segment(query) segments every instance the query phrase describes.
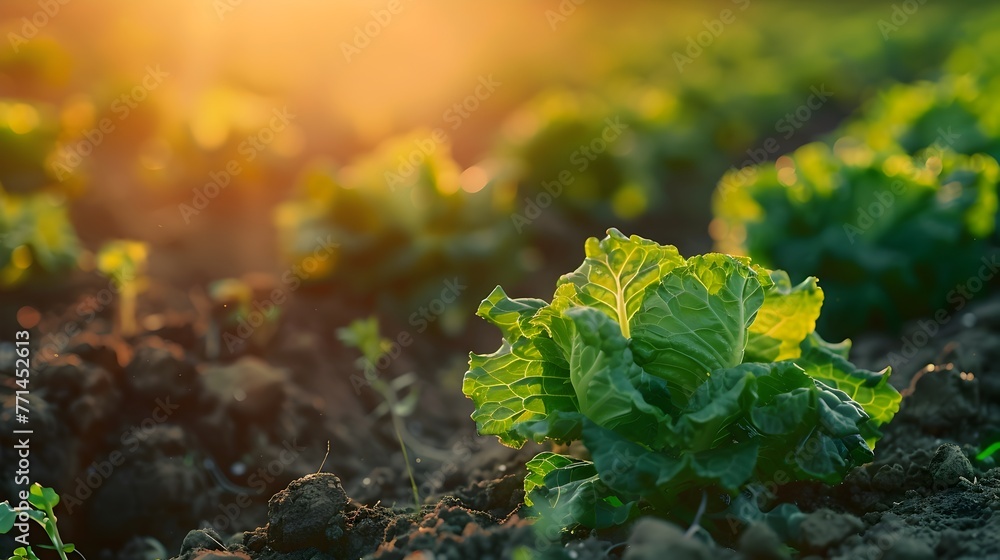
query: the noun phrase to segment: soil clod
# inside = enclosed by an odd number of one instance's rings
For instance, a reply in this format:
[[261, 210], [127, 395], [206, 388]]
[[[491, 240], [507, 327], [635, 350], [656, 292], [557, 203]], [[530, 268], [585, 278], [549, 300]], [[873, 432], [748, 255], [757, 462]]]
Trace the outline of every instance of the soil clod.
[[948, 487], [956, 485], [961, 478], [972, 481], [974, 473], [971, 463], [959, 446], [952, 444], [943, 444], [937, 450], [929, 465], [930, 470], [936, 486]]

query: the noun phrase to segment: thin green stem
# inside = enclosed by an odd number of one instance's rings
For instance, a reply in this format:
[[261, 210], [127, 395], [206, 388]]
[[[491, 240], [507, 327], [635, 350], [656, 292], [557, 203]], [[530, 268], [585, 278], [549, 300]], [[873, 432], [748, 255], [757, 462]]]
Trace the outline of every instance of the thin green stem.
[[418, 488], [415, 479], [408, 457], [408, 452], [402, 436], [403, 430], [399, 416], [396, 413], [396, 400], [391, 391], [384, 391], [383, 396], [389, 404], [390, 408], [390, 413], [392, 420], [394, 429], [401, 449], [408, 474], [413, 494], [415, 508], [415, 512], [419, 514], [420, 510], [420, 501]]
[[44, 527], [57, 551], [61, 560], [68, 560], [68, 559], [64, 550], [64, 544], [59, 533], [57, 525], [57, 520], [51, 507], [46, 507], [45, 511], [48, 517], [48, 524]]

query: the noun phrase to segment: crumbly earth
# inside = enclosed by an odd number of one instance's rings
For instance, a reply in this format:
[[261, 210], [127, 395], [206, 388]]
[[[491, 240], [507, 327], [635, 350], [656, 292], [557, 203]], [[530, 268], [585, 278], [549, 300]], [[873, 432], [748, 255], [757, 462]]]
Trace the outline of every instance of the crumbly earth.
[[[669, 549], [671, 558], [838, 558], [905, 559], [1000, 558], [1000, 454], [977, 461], [976, 453], [1000, 438], [1000, 296], [951, 311], [947, 322], [916, 321], [898, 335], [873, 334], [856, 339], [852, 360], [871, 369], [893, 365], [892, 383], [906, 394], [900, 412], [885, 429], [873, 463], [855, 470], [840, 486], [798, 483], [774, 487], [771, 504], [794, 504], [803, 512], [789, 536], [761, 522], [739, 527], [716, 545], [702, 533], [662, 520], [644, 518], [625, 531], [572, 533], [550, 543], [521, 515], [523, 464], [538, 449], [508, 450], [474, 434], [468, 405], [456, 388], [462, 364], [445, 366], [448, 372], [426, 376], [417, 412], [406, 423], [417, 446], [415, 473], [425, 500], [419, 513], [413, 513], [410, 485], [390, 422], [374, 413], [380, 401], [371, 391], [351, 385], [352, 360], [312, 333], [333, 331], [293, 320], [267, 351], [253, 347], [216, 360], [206, 359], [195, 319], [168, 316], [160, 327], [128, 340], [113, 336], [103, 318], [86, 325], [32, 378], [33, 476], [64, 496], [58, 512], [65, 536], [91, 557], [113, 560], [158, 558], [284, 560], [342, 558], [404, 559], [481, 558], [596, 558], [659, 559]], [[0, 494], [11, 495], [13, 441], [9, 440], [14, 420], [6, 411], [0, 418]], [[393, 370], [420, 369], [403, 357]], [[10, 412], [14, 386], [0, 392]]]

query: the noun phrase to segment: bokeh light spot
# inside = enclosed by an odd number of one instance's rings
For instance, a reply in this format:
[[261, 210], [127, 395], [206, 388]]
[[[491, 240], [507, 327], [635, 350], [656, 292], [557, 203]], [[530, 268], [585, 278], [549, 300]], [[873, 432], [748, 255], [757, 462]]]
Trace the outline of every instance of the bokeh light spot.
[[486, 171], [482, 167], [476, 166], [472, 166], [467, 169], [460, 175], [459, 180], [462, 190], [469, 193], [476, 193], [483, 189], [488, 183], [490, 178]]
[[33, 262], [33, 257], [30, 248], [26, 245], [21, 245], [14, 249], [11, 255], [11, 262], [14, 267], [18, 269], [25, 270], [29, 268]]
[[31, 329], [38, 325], [41, 319], [41, 315], [38, 310], [30, 306], [23, 306], [17, 311], [16, 316], [18, 324], [25, 329]]
[[9, 108], [7, 114], [7, 124], [12, 131], [17, 134], [25, 134], [30, 132], [36, 128], [39, 122], [39, 117], [37, 112], [32, 106], [22, 103], [16, 103]]

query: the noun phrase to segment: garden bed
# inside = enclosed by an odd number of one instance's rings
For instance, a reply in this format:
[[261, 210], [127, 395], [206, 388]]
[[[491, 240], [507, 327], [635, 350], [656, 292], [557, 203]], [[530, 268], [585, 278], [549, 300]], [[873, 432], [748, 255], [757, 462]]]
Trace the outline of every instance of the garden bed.
[[[292, 304], [284, 332], [267, 351], [234, 356], [223, 364], [201, 360], [197, 316], [178, 311], [160, 317], [161, 326], [126, 341], [110, 333], [102, 318], [90, 323], [34, 380], [32, 444], [40, 480], [57, 480], [67, 541], [110, 558], [152, 558], [167, 551], [185, 559], [248, 556], [253, 559], [343, 557], [403, 558], [418, 550], [433, 551], [437, 558], [510, 558], [520, 546], [568, 558], [646, 557], [639, 552], [678, 540], [697, 557], [740, 556], [682, 535], [684, 528], [644, 520], [631, 535], [622, 531], [575, 532], [554, 543], [544, 539], [523, 516], [523, 466], [533, 451], [508, 449], [474, 433], [469, 404], [454, 386], [427, 382], [408, 430], [436, 456], [416, 452], [415, 474], [425, 503], [415, 515], [404, 463], [388, 421], [370, 417], [378, 398], [351, 384], [351, 359], [340, 346], [315, 339], [325, 328], [297, 328], [314, 302], [307, 296]], [[1000, 438], [1000, 355], [1000, 298], [975, 302], [927, 338], [927, 320], [912, 323], [899, 337], [876, 333], [856, 339], [854, 359], [872, 369], [894, 362], [893, 384], [906, 395], [896, 418], [885, 429], [873, 463], [854, 470], [842, 485], [776, 482], [760, 490], [767, 503], [792, 503], [807, 513], [791, 545], [801, 553], [844, 558], [982, 558], [1000, 554], [1000, 476], [994, 457], [975, 460], [984, 443]], [[781, 556], [778, 538], [765, 527], [756, 527], [728, 543], [747, 557]]]

